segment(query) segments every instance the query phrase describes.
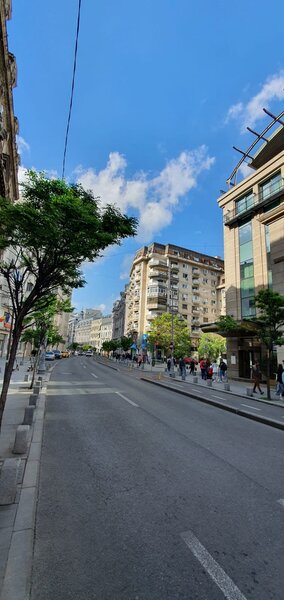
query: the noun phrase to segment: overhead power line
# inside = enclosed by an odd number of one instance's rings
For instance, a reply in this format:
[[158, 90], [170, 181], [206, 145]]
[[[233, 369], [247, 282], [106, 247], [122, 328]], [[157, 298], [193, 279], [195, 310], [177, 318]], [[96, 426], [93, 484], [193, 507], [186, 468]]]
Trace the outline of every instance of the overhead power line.
[[73, 101], [75, 81], [77, 62], [78, 41], [79, 35], [80, 24], [81, 8], [81, 4], [82, 0], [79, 0], [78, 5], [77, 26], [76, 30], [75, 47], [74, 55], [73, 70], [71, 90], [69, 109], [66, 131], [63, 157], [62, 170], [62, 180], [64, 179], [65, 171], [65, 167], [66, 157], [68, 142], [70, 123], [71, 118]]

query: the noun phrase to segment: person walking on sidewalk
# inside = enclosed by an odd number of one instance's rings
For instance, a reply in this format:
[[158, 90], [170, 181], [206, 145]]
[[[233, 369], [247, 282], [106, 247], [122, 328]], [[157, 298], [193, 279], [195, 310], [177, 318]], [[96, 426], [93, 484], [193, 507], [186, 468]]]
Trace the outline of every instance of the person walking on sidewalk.
[[261, 372], [259, 368], [259, 363], [256, 361], [252, 368], [252, 377], [254, 382], [253, 393], [257, 393], [257, 389], [256, 389], [257, 387], [259, 391], [262, 396], [264, 393], [261, 389], [260, 386], [261, 376]]
[[226, 378], [227, 369], [227, 365], [224, 360], [221, 360], [219, 367], [220, 375], [220, 380], [221, 382]]
[[278, 396], [283, 395], [283, 392], [284, 388], [282, 379], [284, 370], [282, 364], [279, 364], [278, 367], [277, 371], [276, 390], [276, 395]]

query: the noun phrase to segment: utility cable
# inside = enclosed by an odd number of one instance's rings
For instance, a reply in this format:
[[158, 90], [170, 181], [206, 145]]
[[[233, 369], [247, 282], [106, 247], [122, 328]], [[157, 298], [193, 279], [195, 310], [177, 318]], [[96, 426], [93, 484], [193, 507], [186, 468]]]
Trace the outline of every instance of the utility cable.
[[62, 180], [64, 179], [65, 171], [66, 154], [67, 150], [69, 132], [73, 101], [74, 91], [75, 79], [77, 63], [77, 59], [78, 43], [80, 24], [81, 8], [81, 4], [82, 0], [79, 0], [78, 5], [77, 26], [76, 31], [75, 48], [74, 55], [73, 72], [71, 90], [69, 109], [66, 131], [63, 157], [62, 170]]

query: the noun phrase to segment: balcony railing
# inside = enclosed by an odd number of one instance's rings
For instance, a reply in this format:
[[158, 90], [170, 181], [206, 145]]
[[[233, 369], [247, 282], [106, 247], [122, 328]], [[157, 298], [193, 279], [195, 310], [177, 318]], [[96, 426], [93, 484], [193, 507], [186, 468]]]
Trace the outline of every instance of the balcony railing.
[[160, 278], [164, 278], [164, 279], [168, 277], [168, 276], [167, 272], [163, 271], [153, 270], [149, 272], [149, 277], [153, 278], [155, 277]]
[[251, 200], [244, 204], [241, 209], [237, 205], [233, 210], [227, 211], [224, 215], [224, 225], [231, 225], [238, 220], [243, 218], [243, 216], [248, 216], [253, 213], [257, 211], [261, 208], [267, 205], [274, 200], [275, 200], [284, 193], [284, 182], [282, 177], [280, 180], [266, 187], [257, 194], [253, 195]]

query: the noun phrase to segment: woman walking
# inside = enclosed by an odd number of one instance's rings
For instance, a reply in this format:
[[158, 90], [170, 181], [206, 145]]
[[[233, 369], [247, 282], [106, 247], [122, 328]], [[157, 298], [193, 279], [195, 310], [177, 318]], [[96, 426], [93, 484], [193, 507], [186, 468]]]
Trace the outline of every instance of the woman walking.
[[257, 393], [256, 387], [259, 391], [262, 396], [265, 393], [261, 390], [260, 386], [261, 376], [261, 372], [259, 368], [259, 363], [257, 362], [253, 365], [252, 370], [252, 377], [254, 382], [253, 393]]

